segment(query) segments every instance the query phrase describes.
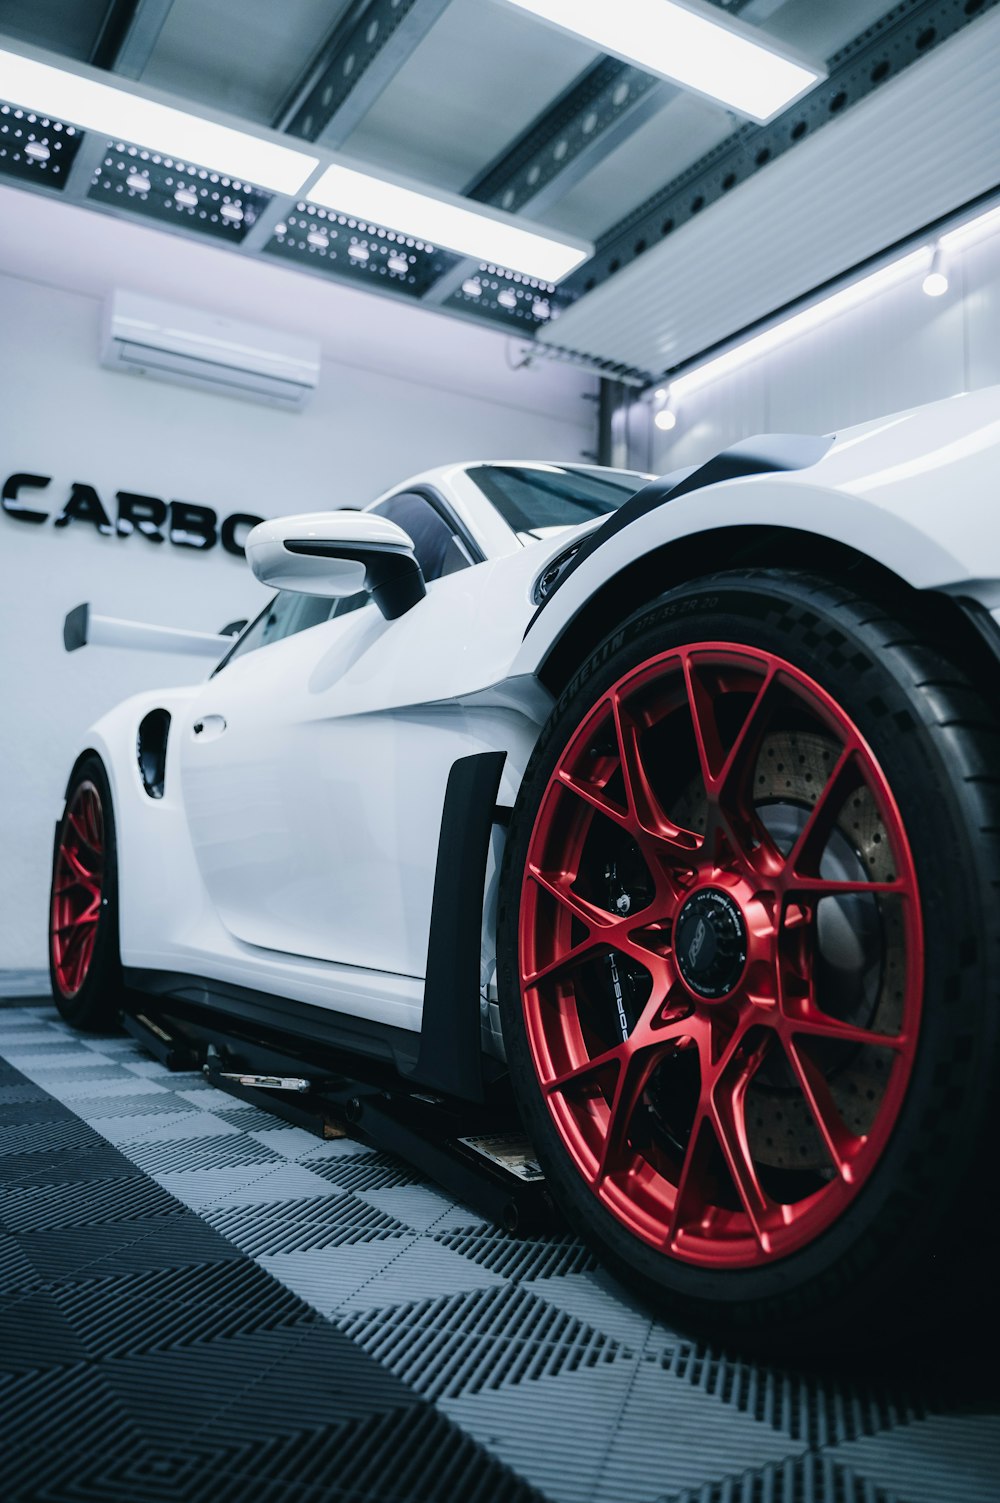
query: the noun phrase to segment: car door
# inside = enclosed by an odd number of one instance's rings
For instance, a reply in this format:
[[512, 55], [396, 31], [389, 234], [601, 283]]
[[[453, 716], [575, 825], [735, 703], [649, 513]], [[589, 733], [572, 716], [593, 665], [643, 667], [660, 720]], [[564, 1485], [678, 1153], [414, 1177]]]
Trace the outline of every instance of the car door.
[[478, 595], [470, 545], [446, 516], [424, 497], [405, 492], [378, 508], [409, 531], [428, 579], [428, 597], [399, 620], [388, 622], [366, 596], [350, 597], [322, 610], [311, 597], [279, 595], [197, 696], [182, 734], [181, 766], [185, 806], [200, 872], [223, 925], [241, 943], [272, 951], [415, 976], [423, 975], [439, 826], [448, 772], [456, 757], [482, 748], [464, 710], [447, 702], [455, 687], [456, 653], [464, 640], [474, 640]]

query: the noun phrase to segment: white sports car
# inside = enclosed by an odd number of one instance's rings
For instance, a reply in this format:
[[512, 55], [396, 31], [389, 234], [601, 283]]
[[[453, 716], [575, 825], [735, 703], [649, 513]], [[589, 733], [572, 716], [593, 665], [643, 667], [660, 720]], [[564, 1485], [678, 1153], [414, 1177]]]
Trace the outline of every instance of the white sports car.
[[[742, 442], [702, 466], [661, 477], [550, 463], [465, 463], [419, 476], [362, 510], [283, 517], [258, 525], [246, 540], [249, 567], [278, 594], [235, 641], [134, 627], [136, 642], [204, 650], [219, 659], [203, 684], [129, 698], [90, 729], [71, 772], [56, 836], [50, 924], [52, 985], [63, 1016], [81, 1028], [105, 1027], [135, 990], [237, 1019], [298, 1053], [334, 1049], [388, 1068], [408, 1089], [452, 1101], [483, 1101], [511, 1089], [557, 1204], [607, 1264], [672, 1315], [726, 1334], [783, 1330], [814, 1342], [900, 1323], [988, 1233], [1000, 1063], [1000, 529], [997, 524], [1000, 388], [939, 402], [830, 437], [768, 436]], [[66, 645], [125, 640], [132, 629], [77, 610], [67, 618]]]

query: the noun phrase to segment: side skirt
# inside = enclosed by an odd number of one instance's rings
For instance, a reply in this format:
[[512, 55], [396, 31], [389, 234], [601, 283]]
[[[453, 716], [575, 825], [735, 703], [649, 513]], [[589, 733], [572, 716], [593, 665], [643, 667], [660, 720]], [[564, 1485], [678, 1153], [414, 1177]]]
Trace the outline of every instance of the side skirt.
[[247, 1038], [260, 1038], [308, 1062], [335, 1069], [347, 1055], [354, 1061], [360, 1057], [403, 1076], [415, 1063], [419, 1037], [414, 1032], [221, 981], [171, 972], [125, 968], [124, 977], [127, 988], [159, 999], [163, 1011], [180, 1018], [210, 1015], [225, 1017]]

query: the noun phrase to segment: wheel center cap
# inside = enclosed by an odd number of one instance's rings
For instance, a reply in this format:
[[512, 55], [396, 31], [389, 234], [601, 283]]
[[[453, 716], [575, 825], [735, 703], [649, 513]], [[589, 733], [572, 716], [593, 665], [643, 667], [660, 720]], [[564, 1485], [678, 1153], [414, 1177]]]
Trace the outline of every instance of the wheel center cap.
[[747, 960], [747, 930], [739, 905], [723, 890], [705, 887], [692, 895], [681, 908], [675, 926], [674, 951], [683, 980], [697, 995], [710, 999], [719, 999], [733, 991], [741, 978]]

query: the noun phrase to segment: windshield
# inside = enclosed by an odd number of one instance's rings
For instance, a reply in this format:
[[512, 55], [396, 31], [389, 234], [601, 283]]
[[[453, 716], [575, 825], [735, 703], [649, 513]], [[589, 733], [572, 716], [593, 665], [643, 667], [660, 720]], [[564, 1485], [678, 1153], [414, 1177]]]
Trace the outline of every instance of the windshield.
[[638, 472], [541, 464], [537, 465], [481, 465], [468, 469], [468, 476], [486, 496], [513, 531], [521, 533], [579, 525], [615, 511], [651, 478]]

